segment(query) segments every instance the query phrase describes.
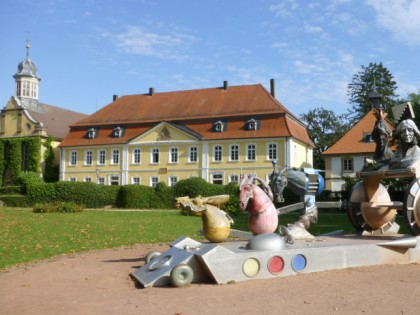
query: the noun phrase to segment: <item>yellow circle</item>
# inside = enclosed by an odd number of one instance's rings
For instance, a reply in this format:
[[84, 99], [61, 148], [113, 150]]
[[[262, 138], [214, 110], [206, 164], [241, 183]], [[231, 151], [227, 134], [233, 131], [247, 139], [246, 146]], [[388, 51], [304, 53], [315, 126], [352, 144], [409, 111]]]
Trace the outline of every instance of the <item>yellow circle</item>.
[[250, 258], [246, 260], [245, 261], [243, 264], [243, 272], [246, 276], [250, 277], [254, 277], [259, 271], [260, 267], [259, 261], [257, 259], [253, 258]]

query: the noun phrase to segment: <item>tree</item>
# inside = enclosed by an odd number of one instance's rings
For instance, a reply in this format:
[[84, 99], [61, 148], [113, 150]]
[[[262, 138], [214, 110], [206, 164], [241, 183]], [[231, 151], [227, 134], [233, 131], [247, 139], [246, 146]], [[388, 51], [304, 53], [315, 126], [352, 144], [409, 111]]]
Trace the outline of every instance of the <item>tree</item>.
[[325, 162], [321, 154], [336, 142], [348, 131], [349, 127], [344, 115], [337, 116], [333, 111], [321, 107], [310, 111], [306, 114], [299, 115], [301, 120], [306, 123], [309, 135], [312, 141], [315, 145], [314, 152], [314, 168], [321, 169], [325, 169]]
[[349, 97], [349, 101], [352, 105], [348, 112], [348, 116], [347, 117], [351, 125], [355, 124], [371, 110], [372, 104], [371, 100], [368, 98], [371, 92], [375, 91], [382, 97], [380, 102], [384, 109], [389, 114], [388, 118], [392, 118], [392, 106], [396, 104], [398, 95], [394, 94], [397, 88], [397, 84], [389, 70], [382, 65], [382, 63], [369, 63], [368, 67], [362, 66], [360, 71], [352, 77], [352, 81], [348, 84], [347, 93]]
[[402, 100], [398, 103], [409, 102], [412, 104], [412, 105], [415, 116], [415, 118], [413, 119], [417, 126], [420, 126], [420, 90], [418, 90], [418, 93], [410, 93], [407, 98], [408, 99]]

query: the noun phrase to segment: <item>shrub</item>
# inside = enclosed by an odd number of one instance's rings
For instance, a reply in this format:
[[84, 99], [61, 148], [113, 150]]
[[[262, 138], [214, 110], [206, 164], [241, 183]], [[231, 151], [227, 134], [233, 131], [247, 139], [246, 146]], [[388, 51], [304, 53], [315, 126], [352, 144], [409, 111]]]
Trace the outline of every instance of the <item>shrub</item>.
[[22, 194], [26, 194], [28, 186], [37, 183], [41, 183], [45, 182], [43, 180], [38, 173], [34, 172], [25, 172], [23, 173], [22, 173], [14, 179], [14, 185], [17, 185], [22, 187]]
[[0, 195], [8, 195], [21, 194], [22, 192], [22, 187], [20, 186], [7, 186], [3, 187], [0, 187]]
[[120, 187], [117, 199], [117, 206], [123, 208], [141, 208], [145, 209], [154, 208], [158, 208], [153, 203], [154, 200], [156, 203], [156, 193], [154, 188], [152, 187], [141, 185], [126, 185]]
[[81, 212], [83, 211], [83, 207], [74, 203], [70, 202], [54, 202], [52, 203], [46, 203], [36, 204], [33, 209], [34, 214], [35, 213], [72, 213]]
[[225, 187], [224, 185], [220, 185], [214, 184], [209, 183], [203, 179], [198, 177], [192, 177], [192, 178], [181, 180], [173, 186], [174, 192], [174, 196], [177, 197], [188, 196], [192, 198], [199, 196], [206, 197], [215, 195], [226, 194]]
[[55, 188], [55, 193], [57, 200], [67, 202], [73, 202], [80, 205], [83, 205], [88, 208], [101, 208], [105, 206], [112, 206], [116, 204], [117, 195], [119, 190], [120, 186], [109, 186], [99, 185], [95, 183], [81, 182], [67, 182], [61, 181], [52, 184]]
[[11, 207], [30, 207], [34, 205], [34, 201], [30, 198], [24, 195], [2, 195], [1, 197], [0, 195], [0, 200], [2, 201], [4, 206]]
[[175, 196], [173, 187], [169, 187], [163, 182], [159, 182], [156, 187], [155, 190], [155, 198], [151, 201], [152, 203], [152, 208], [165, 209], [170, 209], [174, 208], [175, 202]]
[[35, 203], [38, 202], [49, 202], [56, 199], [56, 193], [54, 185], [50, 183], [31, 183], [33, 184], [27, 186], [27, 196], [32, 199]]

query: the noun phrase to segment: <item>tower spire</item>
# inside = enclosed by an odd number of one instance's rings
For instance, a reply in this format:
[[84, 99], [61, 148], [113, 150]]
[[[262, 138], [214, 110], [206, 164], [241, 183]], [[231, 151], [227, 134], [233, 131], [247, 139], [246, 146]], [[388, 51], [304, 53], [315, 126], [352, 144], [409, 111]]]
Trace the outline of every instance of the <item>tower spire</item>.
[[26, 46], [25, 44], [26, 50], [26, 57], [29, 58], [30, 41], [29, 38], [29, 33], [28, 31], [26, 42]]

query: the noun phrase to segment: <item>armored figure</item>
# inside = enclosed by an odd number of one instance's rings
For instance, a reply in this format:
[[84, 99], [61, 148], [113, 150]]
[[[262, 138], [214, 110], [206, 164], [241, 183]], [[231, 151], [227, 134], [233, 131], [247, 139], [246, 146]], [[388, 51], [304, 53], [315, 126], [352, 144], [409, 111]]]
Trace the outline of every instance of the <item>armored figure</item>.
[[363, 168], [363, 171], [376, 170], [383, 166], [388, 164], [394, 153], [388, 148], [388, 143], [392, 135], [392, 132], [385, 120], [386, 115], [381, 108], [376, 110], [376, 114], [377, 120], [371, 134], [371, 138], [376, 144], [375, 153], [374, 151], [373, 159], [366, 159], [366, 162]]

